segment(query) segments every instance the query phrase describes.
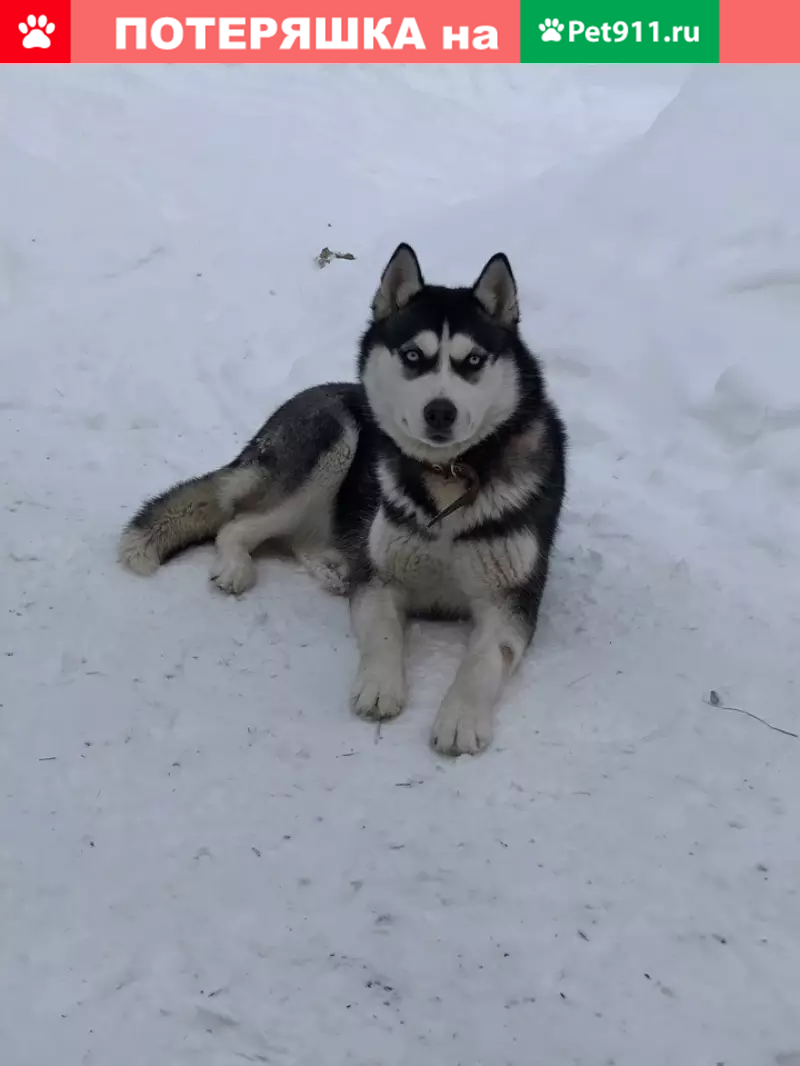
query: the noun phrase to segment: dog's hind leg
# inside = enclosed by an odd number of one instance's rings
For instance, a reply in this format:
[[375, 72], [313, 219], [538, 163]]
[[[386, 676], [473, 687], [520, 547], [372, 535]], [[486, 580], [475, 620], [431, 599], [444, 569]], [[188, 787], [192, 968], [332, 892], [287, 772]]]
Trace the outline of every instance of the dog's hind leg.
[[[255, 463], [263, 473], [263, 494], [241, 509], [222, 527], [216, 538], [216, 557], [209, 576], [219, 588], [234, 595], [242, 594], [254, 585], [257, 573], [251, 554], [263, 542], [280, 539], [287, 541], [300, 560], [327, 588], [336, 585], [336, 575], [343, 582], [343, 561], [334, 552], [330, 544], [332, 516], [337, 493], [350, 467], [358, 439], [358, 427], [336, 398], [317, 395], [315, 404], [295, 404], [295, 410], [280, 411], [242, 453], [241, 461], [246, 464]], [[327, 568], [330, 574], [327, 581], [323, 572]]]
[[281, 535], [284, 530], [279, 509], [262, 513], [256, 512], [241, 514], [225, 525], [216, 538], [216, 555], [210, 571], [209, 577], [220, 589], [233, 595], [238, 595], [250, 589], [256, 582], [256, 567], [251, 553], [265, 541]]
[[334, 548], [320, 551], [297, 551], [298, 560], [309, 574], [325, 590], [336, 595], [343, 595], [347, 593], [349, 586], [349, 569], [347, 561], [343, 554]]

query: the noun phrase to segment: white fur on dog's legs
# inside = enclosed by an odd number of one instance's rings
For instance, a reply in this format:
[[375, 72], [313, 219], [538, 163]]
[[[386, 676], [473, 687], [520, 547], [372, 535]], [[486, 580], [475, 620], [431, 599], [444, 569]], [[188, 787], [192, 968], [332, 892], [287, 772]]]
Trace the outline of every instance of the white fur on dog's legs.
[[360, 651], [360, 665], [351, 696], [354, 710], [362, 717], [375, 720], [393, 718], [402, 711], [405, 701], [404, 656], [404, 611], [401, 593], [396, 589], [378, 582], [373, 582], [358, 589], [352, 598], [351, 607], [352, 620]]
[[336, 595], [343, 595], [347, 592], [349, 579], [349, 570], [347, 561], [343, 555], [334, 549], [329, 549], [324, 551], [314, 552], [300, 552], [297, 556], [298, 560], [309, 574], [327, 591]]
[[240, 595], [254, 586], [257, 576], [256, 568], [250, 553], [266, 540], [277, 535], [279, 531], [273, 513], [252, 513], [241, 515], [222, 527], [216, 539], [217, 554], [209, 576], [221, 590], [234, 595]]
[[491, 606], [475, 609], [476, 623], [467, 653], [450, 688], [446, 694], [433, 725], [432, 744], [438, 752], [449, 755], [476, 754], [488, 747], [492, 740], [496, 705], [508, 679], [519, 664], [528, 642], [523, 626], [500, 607]]

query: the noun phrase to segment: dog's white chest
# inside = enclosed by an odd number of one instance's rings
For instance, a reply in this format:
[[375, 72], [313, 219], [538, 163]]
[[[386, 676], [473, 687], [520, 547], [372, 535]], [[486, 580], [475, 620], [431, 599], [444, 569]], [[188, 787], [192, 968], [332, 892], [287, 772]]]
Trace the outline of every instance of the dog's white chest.
[[[372, 564], [383, 579], [404, 589], [410, 609], [456, 611], [462, 614], [478, 603], [495, 600], [509, 590], [523, 587], [535, 569], [539, 553], [537, 538], [533, 530], [528, 528], [503, 530], [498, 518], [525, 497], [525, 493], [513, 483], [479, 487], [464, 467], [465, 477], [430, 472], [424, 476], [425, 487], [439, 515], [428, 535], [419, 531], [428, 526], [429, 518], [399, 487], [385, 468], [378, 472], [387, 499], [408, 516], [409, 523], [398, 523], [389, 518], [385, 509], [380, 507], [370, 530], [368, 549]], [[491, 528], [482, 533], [488, 523]]]
[[452, 539], [461, 526], [458, 515], [443, 519], [435, 539], [427, 539], [405, 527], [399, 527], [388, 520], [381, 509], [374, 520], [369, 537], [369, 553], [373, 566], [384, 579], [402, 588], [407, 595], [409, 608], [413, 610], [434, 609], [463, 612], [478, 602], [495, 599], [502, 591], [522, 587], [534, 571], [539, 553], [538, 543], [532, 531], [523, 530], [485, 539]]
[[381, 509], [373, 522], [369, 538], [369, 555], [373, 566], [384, 579], [402, 588], [406, 594], [409, 610], [435, 610], [463, 612], [468, 609], [469, 599], [458, 581], [453, 564], [453, 546], [451, 538], [443, 536], [427, 540], [406, 527], [399, 527], [390, 522]]

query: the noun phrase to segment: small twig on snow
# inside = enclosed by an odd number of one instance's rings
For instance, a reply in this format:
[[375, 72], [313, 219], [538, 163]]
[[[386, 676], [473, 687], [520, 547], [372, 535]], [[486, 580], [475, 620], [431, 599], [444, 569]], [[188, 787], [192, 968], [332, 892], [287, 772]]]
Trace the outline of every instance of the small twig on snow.
[[719, 695], [715, 690], [711, 690], [708, 699], [704, 700], [705, 703], [711, 706], [728, 711], [737, 712], [752, 718], [772, 730], [793, 738], [798, 739], [798, 734], [774, 725], [762, 718], [749, 711], [736, 707], [724, 705], [721, 701]]

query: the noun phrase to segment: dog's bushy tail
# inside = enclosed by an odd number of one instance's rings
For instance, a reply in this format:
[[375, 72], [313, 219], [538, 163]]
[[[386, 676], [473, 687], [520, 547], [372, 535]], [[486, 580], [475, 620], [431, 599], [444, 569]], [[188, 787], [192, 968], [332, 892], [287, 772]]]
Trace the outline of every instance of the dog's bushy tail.
[[212, 540], [226, 523], [234, 516], [237, 505], [257, 490], [262, 480], [262, 473], [256, 468], [227, 466], [201, 476], [182, 481], [164, 492], [146, 501], [125, 527], [120, 538], [118, 551], [119, 561], [130, 570], [142, 575], [151, 575], [161, 565], [185, 549]]

